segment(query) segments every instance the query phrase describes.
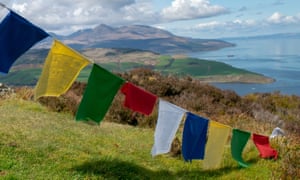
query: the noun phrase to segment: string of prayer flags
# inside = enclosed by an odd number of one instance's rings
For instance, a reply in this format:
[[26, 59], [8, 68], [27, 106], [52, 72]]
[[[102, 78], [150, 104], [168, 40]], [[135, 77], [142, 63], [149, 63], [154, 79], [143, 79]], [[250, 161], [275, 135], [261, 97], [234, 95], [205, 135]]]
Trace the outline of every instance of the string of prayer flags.
[[15, 61], [24, 53], [28, 50], [35, 44], [50, 35], [14, 12], [10, 10], [3, 20], [0, 25], [0, 71], [4, 73], [8, 73], [10, 68]]
[[154, 144], [151, 152], [152, 156], [155, 156], [159, 154], [168, 153], [170, 150], [172, 142], [179, 127], [181, 121], [186, 111], [186, 110], [179, 107], [175, 105], [161, 99], [159, 101], [159, 107], [158, 118], [155, 130], [154, 139]]
[[104, 69], [96, 64], [94, 64], [91, 73], [89, 77], [87, 86], [84, 92], [83, 97], [79, 106], [78, 110], [76, 114], [76, 120], [82, 120], [89, 121], [91, 120], [100, 123], [104, 117], [110, 106], [116, 94], [122, 85], [126, 81], [121, 78]]
[[260, 157], [263, 158], [272, 158], [277, 159], [278, 154], [276, 150], [271, 147], [269, 141], [269, 137], [253, 133], [252, 138], [252, 139], [260, 154]]
[[134, 111], [139, 112], [146, 115], [150, 115], [152, 112], [157, 99], [157, 96], [149, 92], [144, 90], [137, 86], [129, 82], [127, 82], [122, 86], [121, 91], [125, 96], [125, 99], [124, 106]]
[[79, 74], [82, 69], [90, 63], [90, 61], [78, 53], [74, 50], [68, 47], [59, 41], [58, 40], [54, 40], [50, 51], [49, 52], [44, 65], [43, 70], [35, 89], [35, 100], [42, 96], [53, 96], [57, 97], [66, 92], [71, 86]]
[[182, 142], [182, 153], [185, 161], [192, 161], [192, 159], [203, 159], [205, 154], [205, 147], [207, 139], [207, 134], [208, 124], [209, 120], [202, 117], [200, 117], [190, 112], [186, 112], [186, 118], [183, 131]]
[[[186, 118], [182, 135], [182, 154], [185, 161], [192, 161], [192, 159], [204, 159], [203, 164], [204, 169], [215, 168], [220, 164], [224, 149], [226, 143], [231, 129], [230, 127], [198, 116], [164, 100], [160, 99], [159, 104], [159, 112], [154, 137], [154, 144], [151, 152], [152, 156], [169, 152], [174, 138], [185, 113]], [[133, 84], [128, 82], [97, 65], [93, 64], [92, 70], [89, 77], [87, 86], [76, 114], [76, 121], [93, 121], [100, 123], [107, 112], [116, 94], [120, 89], [125, 96], [124, 106], [142, 114], [151, 115], [157, 99], [157, 96]], [[66, 92], [75, 80], [82, 69], [90, 63], [89, 60], [57, 40], [54, 40], [52, 47], [47, 56], [43, 70], [35, 90], [35, 99], [44, 96], [58, 96]], [[7, 9], [4, 15], [0, 11], [0, 72], [8, 73], [14, 62], [24, 53], [38, 42], [49, 36], [45, 31], [34, 25], [19, 15], [7, 8], [0, 2], [0, 6]], [[251, 134], [242, 130], [232, 129], [231, 152], [233, 158], [243, 167], [249, 166], [244, 161], [242, 157], [243, 150], [246, 145]], [[257, 134], [253, 134], [252, 139], [262, 158], [272, 158], [276, 159], [278, 155], [277, 151], [270, 146], [269, 137]], [[270, 138], [280, 135], [284, 135], [284, 132], [279, 128], [275, 128]]]
[[208, 169], [210, 169], [217, 168], [221, 162], [224, 150], [225, 145], [228, 139], [229, 135], [231, 131], [231, 127], [225, 125], [214, 121], [210, 121], [209, 124], [208, 135], [208, 139], [207, 141], [205, 155], [203, 163], [203, 168]]
[[244, 167], [248, 167], [248, 164], [244, 162], [243, 157], [242, 159], [242, 154], [243, 150], [246, 145], [251, 134], [251, 133], [237, 129], [233, 129], [232, 131], [231, 148], [231, 152], [233, 159], [234, 159], [238, 162], [240, 166]]

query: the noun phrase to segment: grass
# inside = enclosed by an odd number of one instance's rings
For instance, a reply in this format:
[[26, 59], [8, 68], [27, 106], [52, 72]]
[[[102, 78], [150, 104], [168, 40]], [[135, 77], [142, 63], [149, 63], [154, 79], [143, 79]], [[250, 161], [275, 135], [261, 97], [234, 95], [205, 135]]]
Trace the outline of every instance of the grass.
[[1, 80], [2, 83], [9, 84], [20, 85], [24, 85], [24, 82], [26, 82], [26, 85], [35, 85], [42, 71], [42, 69], [40, 68], [29, 68], [31, 69], [26, 69], [15, 71], [9, 72], [9, 74], [0, 76]]
[[174, 73], [178, 73], [184, 75], [189, 75], [194, 77], [216, 75], [240, 74], [255, 74], [248, 71], [236, 68], [234, 68], [231, 66], [224, 63], [213, 61], [203, 60], [192, 58], [186, 58], [184, 59], [175, 59], [169, 68], [165, 69], [166, 72]]
[[[248, 81], [256, 83], [260, 82], [264, 82], [265, 79], [269, 80], [271, 79], [245, 70], [236, 68], [221, 62], [204, 60], [180, 56], [174, 57], [167, 55], [154, 55], [146, 52], [144, 53], [128, 53], [119, 57], [117, 55], [114, 59], [110, 59], [106, 56], [102, 57], [105, 60], [101, 61], [101, 56], [96, 54], [95, 58], [99, 56], [100, 60], [95, 61], [100, 65], [110, 71], [115, 72], [127, 72], [136, 68], [149, 68], [164, 74], [171, 74], [179, 76], [184, 76], [188, 75], [197, 78], [208, 81], [219, 82], [229, 82], [235, 80], [241, 82], [248, 82]], [[6, 75], [0, 76], [0, 81], [10, 85], [35, 85], [39, 78], [42, 71], [42, 69], [26, 64], [23, 68], [19, 63], [24, 61], [18, 61], [19, 68], [12, 71]], [[82, 70], [77, 80], [79, 81], [86, 82], [89, 76], [91, 69], [91, 64]]]
[[141, 63], [133, 62], [125, 62], [121, 63], [111, 62], [109, 63], [105, 63], [99, 64], [103, 67], [110, 71], [115, 72], [124, 72], [132, 70], [132, 69], [145, 67], [145, 65]]
[[[153, 129], [146, 129], [112, 123], [107, 122], [107, 118], [99, 125], [91, 125], [81, 122], [76, 122], [73, 116], [69, 114], [49, 112], [46, 108], [35, 102], [23, 100], [19, 98], [13, 97], [6, 100], [0, 100], [0, 179], [168, 179], [262, 179], [277, 179], [281, 174], [274, 176], [274, 169], [280, 168], [281, 160], [276, 161], [272, 160], [260, 159], [258, 153], [253, 144], [249, 141], [244, 151], [244, 159], [252, 165], [248, 168], [240, 168], [235, 161], [231, 158], [229, 145], [226, 146], [223, 160], [219, 169], [213, 170], [203, 170], [201, 166], [201, 161], [196, 160], [191, 163], [187, 163], [183, 161], [182, 157], [172, 157], [168, 154], [159, 156], [152, 158], [150, 154], [153, 143], [153, 137], [154, 133]], [[182, 136], [179, 131], [178, 137]]]

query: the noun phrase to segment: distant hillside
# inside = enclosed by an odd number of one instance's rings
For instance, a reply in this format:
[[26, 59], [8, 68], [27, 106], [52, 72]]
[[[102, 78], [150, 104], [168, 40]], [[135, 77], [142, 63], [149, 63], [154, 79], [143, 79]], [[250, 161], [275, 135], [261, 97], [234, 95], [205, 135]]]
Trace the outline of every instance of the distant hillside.
[[[215, 61], [202, 60], [194, 58], [190, 58], [183, 55], [163, 55], [149, 51], [145, 51], [133, 49], [93, 48], [79, 51], [84, 55], [103, 67], [113, 72], [125, 72], [139, 68], [150, 69], [166, 75], [171, 74], [178, 76], [191, 76], [205, 82], [233, 82], [256, 83], [269, 83], [273, 81], [273, 79], [254, 73], [242, 69], [236, 68], [224, 63]], [[49, 50], [45, 49], [34, 49], [29, 51], [16, 61], [10, 72], [6, 75], [0, 75], [0, 82], [12, 85], [35, 85], [40, 76], [45, 59]], [[87, 81], [91, 69], [91, 65], [82, 70], [78, 78], [79, 81]]]
[[[193, 52], [200, 51], [204, 51], [215, 50], [227, 47], [233, 46], [235, 45], [221, 40], [205, 39], [196, 39], [177, 36], [167, 31], [157, 28], [148, 26], [140, 25], [134, 25], [118, 27], [112, 27], [102, 24], [92, 29], [86, 29], [78, 31], [70, 35], [66, 36], [61, 36], [53, 34], [51, 35], [62, 41], [72, 47], [77, 49], [98, 48], [130, 48], [144, 50], [148, 50], [159, 53], [166, 54]], [[50, 46], [51, 40], [43, 42], [37, 47], [44, 48]]]

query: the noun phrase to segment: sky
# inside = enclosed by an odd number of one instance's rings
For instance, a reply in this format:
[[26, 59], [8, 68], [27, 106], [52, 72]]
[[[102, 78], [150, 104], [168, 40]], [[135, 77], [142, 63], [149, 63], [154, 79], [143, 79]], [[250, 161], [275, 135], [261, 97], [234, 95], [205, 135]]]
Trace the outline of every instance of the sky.
[[[93, 28], [100, 24], [105, 24], [113, 27], [117, 27], [127, 25], [148, 25], [166, 30], [176, 35], [188, 37], [205, 39], [233, 37], [242, 37], [281, 33], [295, 33], [300, 32], [300, 12], [299, 3], [295, 0], [209, 0], [61, 0], [57, 1], [37, 0], [0, 0], [0, 2], [34, 24], [49, 32], [53, 32], [60, 35], [67, 35], [79, 30], [89, 28]], [[0, 6], [0, 18], [3, 10]]]

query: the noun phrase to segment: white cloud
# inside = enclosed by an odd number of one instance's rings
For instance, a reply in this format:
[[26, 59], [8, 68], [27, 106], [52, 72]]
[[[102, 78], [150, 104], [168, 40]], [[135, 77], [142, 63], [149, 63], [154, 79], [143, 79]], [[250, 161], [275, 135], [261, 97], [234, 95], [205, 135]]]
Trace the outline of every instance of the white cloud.
[[25, 12], [26, 9], [28, 5], [25, 1], [24, 3], [20, 4], [13, 4], [12, 8], [17, 10], [18, 11], [22, 13]]
[[175, 21], [183, 19], [192, 19], [213, 16], [225, 13], [228, 11], [224, 8], [216, 5], [211, 5], [208, 0], [174, 0], [170, 7], [163, 9], [161, 13], [154, 9], [152, 0], [69, 0], [51, 1], [39, 0], [19, 0], [10, 2], [10, 7], [22, 16], [38, 26], [50, 32], [54, 32], [60, 34], [68, 34], [80, 29], [91, 28], [101, 24], [105, 24], [113, 26], [117, 26], [133, 24], [144, 24], [149, 25]]
[[196, 24], [196, 28], [200, 30], [213, 29], [220, 27], [222, 27], [226, 25], [226, 23], [224, 23], [216, 21], [213, 21], [205, 23], [201, 23], [197, 25]]
[[215, 36], [222, 37], [227, 36], [248, 36], [262, 34], [282, 33], [285, 32], [299, 32], [300, 22], [300, 13], [296, 15], [292, 16], [283, 15], [283, 14], [276, 12], [271, 15], [271, 16], [264, 19], [259, 20], [249, 19], [236, 19], [229, 21], [212, 21], [198, 24], [191, 28], [186, 27], [186, 33], [194, 34], [207, 35], [211, 34]]
[[164, 19], [169, 20], [183, 20], [201, 18], [214, 16], [226, 13], [228, 12], [224, 7], [216, 5], [211, 5], [209, 1], [207, 0], [174, 0], [171, 6], [163, 9], [161, 14]]
[[[197, 25], [191, 24], [196, 21], [187, 21], [183, 22], [182, 20], [202, 19], [202, 18], [220, 15], [228, 13], [227, 9], [221, 6], [215, 4], [211, 4], [209, 0], [173, 0], [170, 5], [160, 10], [154, 7], [153, 0], [64, 0], [56, 1], [34, 0], [2, 0], [2, 2], [33, 23], [49, 32], [54, 32], [60, 34], [68, 34], [81, 29], [92, 28], [100, 24], [106, 24], [112, 26], [117, 26], [135, 24], [154, 25], [158, 25], [175, 34], [179, 32], [182, 36], [190, 31], [194, 33], [210, 32], [218, 35], [224, 33], [248, 34], [252, 32], [260, 32], [268, 30], [273, 33], [273, 30], [283, 29], [288, 27], [294, 31], [299, 30], [300, 24], [300, 14], [291, 16], [276, 12], [264, 19], [260, 17], [260, 20], [245, 19], [247, 14], [241, 14], [233, 16], [228, 15], [227, 18], [238, 18], [233, 20], [221, 21], [220, 19], [214, 18], [211, 22], [201, 23]], [[242, 6], [241, 10], [248, 10]]]
[[[127, 24], [128, 23], [138, 23], [151, 24], [157, 22], [160, 18], [159, 19], [158, 13], [154, 12], [152, 5], [152, 4], [147, 1], [141, 1], [141, 2], [133, 4], [129, 6], [126, 6], [121, 9], [120, 16], [123, 17]], [[118, 23], [121, 24], [121, 23], [122, 22]]]
[[287, 16], [282, 14], [278, 12], [276, 12], [272, 14], [267, 20], [268, 22], [272, 24], [272, 23], [275, 24], [290, 24], [299, 23], [300, 21], [299, 17], [295, 16]]
[[11, 8], [30, 21], [39, 26], [51, 32], [67, 34], [75, 31], [81, 29], [93, 27], [100, 24], [117, 25], [123, 25], [137, 23], [149, 24], [154, 22], [157, 13], [154, 12], [152, 7], [150, 1], [146, 0], [84, 0], [86, 1], [78, 0], [63, 0], [52, 2], [54, 1], [36, 0], [33, 1], [29, 0], [20, 0], [12, 2]]
[[250, 28], [255, 27], [257, 24], [257, 22], [253, 20], [244, 20], [236, 19], [232, 21], [223, 22], [213, 21], [210, 22], [197, 24], [195, 28], [199, 30], [206, 30], [223, 31], [229, 31], [236, 30], [234, 31]]
[[115, 9], [119, 9], [123, 7], [129, 6], [130, 5], [135, 4], [135, 0], [102, 0], [100, 1], [104, 8], [105, 7]]

